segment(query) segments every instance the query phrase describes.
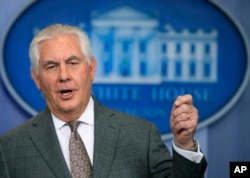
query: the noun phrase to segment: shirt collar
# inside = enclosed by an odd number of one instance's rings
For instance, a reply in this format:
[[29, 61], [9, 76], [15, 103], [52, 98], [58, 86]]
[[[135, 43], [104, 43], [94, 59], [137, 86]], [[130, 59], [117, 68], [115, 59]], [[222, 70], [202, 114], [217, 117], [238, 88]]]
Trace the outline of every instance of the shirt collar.
[[[89, 125], [95, 126], [94, 125], [94, 102], [92, 97], [91, 96], [88, 104], [85, 110], [81, 115], [78, 120]], [[53, 122], [54, 122], [55, 129], [57, 130], [63, 127], [66, 123], [66, 122], [57, 117], [51, 112]]]

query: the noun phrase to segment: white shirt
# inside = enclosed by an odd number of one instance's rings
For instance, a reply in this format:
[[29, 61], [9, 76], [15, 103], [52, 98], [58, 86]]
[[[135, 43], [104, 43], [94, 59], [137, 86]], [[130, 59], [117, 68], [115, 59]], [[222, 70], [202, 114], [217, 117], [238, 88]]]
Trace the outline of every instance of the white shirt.
[[[82, 122], [80, 124], [78, 127], [78, 132], [80, 135], [84, 143], [90, 159], [92, 165], [93, 165], [94, 145], [94, 102], [92, 98], [92, 96], [84, 112], [80, 117], [78, 120]], [[69, 140], [71, 132], [71, 130], [67, 123], [61, 120], [51, 113], [54, 125], [59, 142], [66, 162], [69, 169], [70, 169], [69, 147]], [[203, 157], [202, 151], [201, 153], [200, 151], [200, 147], [198, 142], [197, 141], [198, 147], [198, 152], [188, 151], [178, 148], [173, 141], [173, 146], [174, 150], [186, 158], [196, 163], [199, 163]]]
[[197, 152], [185, 150], [180, 148], [175, 145], [174, 141], [172, 141], [173, 147], [175, 151], [187, 159], [191, 161], [196, 163], [200, 163], [204, 155], [203, 154], [200, 149], [200, 146], [197, 140], [197, 144], [198, 148], [197, 147]]
[[[77, 130], [82, 139], [84, 143], [90, 159], [92, 165], [93, 165], [94, 139], [94, 103], [92, 98], [90, 98], [90, 100], [85, 110], [78, 120], [81, 121], [79, 126]], [[54, 125], [56, 132], [61, 148], [64, 157], [68, 167], [70, 170], [70, 165], [69, 146], [69, 140], [71, 132], [71, 130], [67, 123], [61, 120], [51, 113]]]

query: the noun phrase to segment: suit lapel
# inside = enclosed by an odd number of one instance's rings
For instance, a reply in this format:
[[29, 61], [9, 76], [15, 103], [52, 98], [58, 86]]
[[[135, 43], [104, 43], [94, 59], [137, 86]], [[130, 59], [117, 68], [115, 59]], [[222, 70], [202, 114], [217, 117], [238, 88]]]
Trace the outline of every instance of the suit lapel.
[[[101, 177], [104, 178], [108, 176], [113, 160], [120, 129], [120, 123], [116, 120], [112, 118], [113, 111], [107, 108], [102, 106], [95, 100], [95, 115], [94, 146], [94, 150], [93, 173], [94, 173], [93, 178], [97, 178]], [[34, 129], [30, 132], [30, 136], [39, 151], [49, 167], [56, 177], [71, 177], [71, 176], [65, 161], [57, 138], [50, 112], [46, 108], [41, 114], [37, 116], [33, 123]]]
[[109, 110], [109, 109], [102, 106], [96, 101], [95, 102], [95, 127], [94, 134], [95, 138], [94, 143], [94, 155], [93, 168], [94, 178], [98, 178], [100, 177], [104, 178], [108, 176], [112, 163], [114, 156], [116, 145], [117, 144], [120, 127], [120, 125], [116, 120], [112, 119], [113, 111]]
[[34, 128], [30, 133], [30, 135], [33, 141], [37, 148], [55, 176], [56, 177], [69, 177], [71, 176], [63, 156], [58, 140], [56, 134], [51, 116], [51, 115], [48, 109], [45, 109], [41, 114], [36, 117], [38, 117], [33, 123]]

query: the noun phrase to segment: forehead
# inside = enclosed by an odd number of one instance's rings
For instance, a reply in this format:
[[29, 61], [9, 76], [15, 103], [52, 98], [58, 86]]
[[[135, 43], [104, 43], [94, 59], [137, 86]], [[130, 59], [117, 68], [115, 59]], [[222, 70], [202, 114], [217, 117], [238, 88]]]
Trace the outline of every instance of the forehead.
[[80, 44], [78, 39], [76, 35], [72, 34], [67, 34], [63, 35], [58, 35], [54, 37], [48, 39], [42, 40], [39, 44], [40, 48], [51, 44], [58, 46], [59, 45], [63, 45], [67, 44], [69, 45], [73, 44], [77, 46], [81, 45]]
[[63, 36], [58, 36], [52, 39], [45, 40], [40, 43], [39, 51], [40, 49], [41, 58], [45, 57], [49, 57], [61, 55], [71, 55], [73, 54], [78, 55], [82, 54], [80, 44], [78, 38], [74, 35], [61, 35]]

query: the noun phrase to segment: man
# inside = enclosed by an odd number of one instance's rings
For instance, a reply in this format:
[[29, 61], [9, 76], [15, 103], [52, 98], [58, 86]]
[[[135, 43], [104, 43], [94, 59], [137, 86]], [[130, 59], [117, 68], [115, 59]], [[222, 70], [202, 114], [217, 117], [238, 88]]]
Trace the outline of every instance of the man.
[[22, 125], [1, 137], [0, 143], [2, 147], [0, 154], [0, 177], [51, 178], [62, 178], [71, 177], [73, 166], [69, 149], [70, 130], [69, 123], [77, 120], [81, 122], [78, 131], [85, 145], [92, 168], [93, 178], [145, 178], [150, 177], [159, 178], [163, 177], [188, 178], [202, 178], [206, 168], [206, 160], [200, 150], [198, 142], [194, 140], [194, 136], [198, 120], [198, 110], [192, 105], [192, 95], [179, 96], [174, 103], [170, 118], [170, 124], [174, 135], [173, 148], [173, 158], [163, 142], [155, 126], [147, 121], [110, 109], [100, 104], [91, 93], [91, 88], [96, 72], [96, 61], [92, 54], [89, 40], [83, 31], [75, 27], [67, 25], [56, 24], [46, 28], [37, 34], [30, 45], [31, 73], [36, 86], [43, 93], [47, 106], [43, 111]]

